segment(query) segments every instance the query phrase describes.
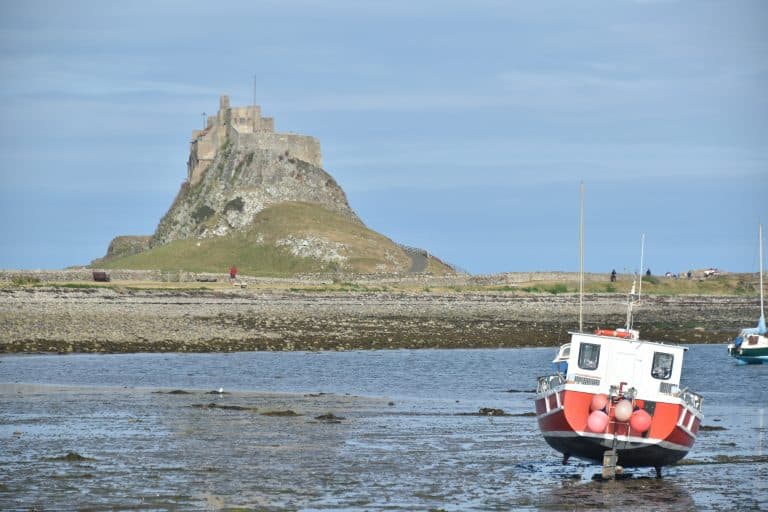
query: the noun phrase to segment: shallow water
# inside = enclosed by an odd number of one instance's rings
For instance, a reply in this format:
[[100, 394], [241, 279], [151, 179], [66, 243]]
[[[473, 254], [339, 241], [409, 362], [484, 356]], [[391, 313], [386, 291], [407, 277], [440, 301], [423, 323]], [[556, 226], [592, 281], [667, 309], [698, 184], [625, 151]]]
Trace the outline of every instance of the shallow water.
[[[687, 353], [683, 384], [704, 395], [705, 425], [724, 429], [703, 431], [683, 465], [665, 468], [663, 480], [652, 479], [653, 469], [633, 469], [631, 478], [612, 482], [593, 481], [600, 467], [575, 460], [562, 467], [560, 456], [544, 443], [531, 412], [536, 376], [547, 371], [554, 349], [379, 351], [308, 353], [170, 354], [43, 356], [2, 356], [0, 365], [0, 509], [59, 508], [184, 509], [243, 507], [271, 510], [429, 510], [560, 510], [567, 509], [674, 510], [760, 510], [768, 501], [768, 394], [768, 366], [739, 366], [726, 355], [724, 346], [696, 345]], [[511, 415], [496, 418], [474, 415], [482, 407], [502, 408]], [[343, 420], [326, 422], [314, 418], [329, 411]], [[261, 413], [292, 410], [297, 416], [270, 416]], [[60, 460], [70, 452], [85, 460]], [[168, 390], [186, 389], [187, 394], [168, 394]], [[207, 394], [222, 387], [227, 394]]]

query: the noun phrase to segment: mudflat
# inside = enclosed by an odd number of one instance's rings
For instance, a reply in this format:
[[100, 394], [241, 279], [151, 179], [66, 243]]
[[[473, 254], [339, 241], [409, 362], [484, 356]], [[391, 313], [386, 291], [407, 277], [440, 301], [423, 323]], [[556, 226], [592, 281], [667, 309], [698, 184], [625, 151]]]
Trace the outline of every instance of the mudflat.
[[[579, 295], [572, 293], [527, 293], [512, 291], [440, 291], [304, 290], [252, 288], [214, 289], [138, 289], [123, 287], [95, 287], [73, 288], [56, 286], [16, 287], [0, 287], [0, 352], [185, 352], [390, 349], [405, 348], [475, 348], [555, 346], [568, 340], [568, 332], [578, 328]], [[635, 324], [643, 339], [680, 343], [725, 343], [742, 327], [755, 322], [756, 308], [753, 297], [725, 296], [650, 296], [645, 296], [635, 310]], [[626, 317], [626, 296], [618, 293], [588, 293], [584, 298], [585, 329], [623, 327]]]

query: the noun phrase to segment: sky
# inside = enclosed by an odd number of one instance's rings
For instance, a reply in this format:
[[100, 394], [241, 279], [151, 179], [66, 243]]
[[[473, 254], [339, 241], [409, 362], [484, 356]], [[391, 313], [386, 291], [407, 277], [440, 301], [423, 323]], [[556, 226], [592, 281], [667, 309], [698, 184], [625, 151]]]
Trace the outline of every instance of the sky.
[[313, 135], [321, 141], [324, 168], [337, 180], [364, 223], [398, 242], [424, 249], [472, 274], [578, 269], [579, 182], [585, 186], [585, 269], [590, 272], [635, 271], [639, 268], [641, 234], [645, 233], [645, 262], [654, 274], [712, 267], [734, 272], [758, 270], [757, 224], [768, 220], [768, 2], [757, 0], [601, 0], [518, 2], [505, 0], [449, 1], [352, 0], [132, 1], [0, 1], [0, 268], [53, 269], [85, 264], [104, 254], [113, 236], [151, 234], [185, 179], [191, 130], [202, 127], [204, 113], [216, 113], [219, 95], [228, 94], [234, 107], [252, 104], [254, 76], [257, 101], [279, 131]]

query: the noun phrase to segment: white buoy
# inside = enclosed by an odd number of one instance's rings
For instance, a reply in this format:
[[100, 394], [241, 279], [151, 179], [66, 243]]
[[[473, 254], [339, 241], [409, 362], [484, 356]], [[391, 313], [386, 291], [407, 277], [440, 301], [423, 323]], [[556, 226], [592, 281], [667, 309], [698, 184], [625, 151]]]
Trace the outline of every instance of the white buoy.
[[633, 410], [632, 404], [627, 400], [621, 400], [616, 406], [614, 410], [614, 416], [616, 420], [621, 422], [625, 422], [629, 420], [632, 414]]

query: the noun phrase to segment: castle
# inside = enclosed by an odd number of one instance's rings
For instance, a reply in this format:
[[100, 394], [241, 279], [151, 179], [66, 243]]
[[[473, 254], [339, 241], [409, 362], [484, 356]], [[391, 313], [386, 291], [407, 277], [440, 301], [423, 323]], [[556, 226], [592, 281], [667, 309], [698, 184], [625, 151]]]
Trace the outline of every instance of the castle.
[[257, 105], [242, 107], [231, 107], [228, 95], [221, 95], [219, 109], [216, 115], [207, 117], [206, 129], [193, 131], [190, 146], [190, 153], [187, 165], [188, 174], [187, 179], [190, 185], [198, 183], [213, 161], [218, 150], [228, 142], [235, 144], [271, 150], [279, 154], [285, 153], [318, 167], [322, 167], [320, 142], [314, 137], [290, 133], [275, 133], [273, 117], [261, 117], [261, 107]]
[[[192, 131], [186, 178], [169, 209], [161, 219], [152, 236], [121, 236], [113, 239], [105, 258], [93, 262], [98, 265], [135, 256], [141, 261], [160, 261], [166, 258], [140, 253], [171, 254], [172, 269], [178, 269], [176, 258], [197, 269], [226, 269], [235, 261], [252, 269], [284, 268], [326, 268], [383, 272], [399, 271], [410, 268], [423, 272], [431, 256], [424, 251], [399, 246], [387, 238], [368, 229], [350, 206], [345, 193], [332, 176], [322, 168], [320, 143], [316, 138], [300, 134], [275, 132], [273, 119], [262, 117], [260, 106], [230, 107], [229, 96], [223, 95], [216, 115], [207, 117], [205, 129]], [[178, 241], [191, 239], [198, 242], [177, 245], [168, 251], [159, 247]], [[198, 250], [205, 239], [206, 249]]]

